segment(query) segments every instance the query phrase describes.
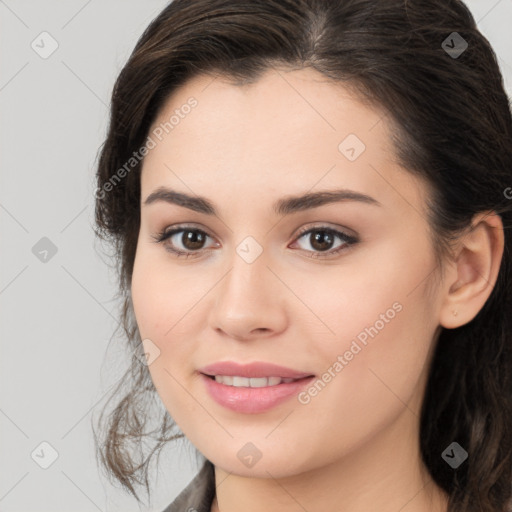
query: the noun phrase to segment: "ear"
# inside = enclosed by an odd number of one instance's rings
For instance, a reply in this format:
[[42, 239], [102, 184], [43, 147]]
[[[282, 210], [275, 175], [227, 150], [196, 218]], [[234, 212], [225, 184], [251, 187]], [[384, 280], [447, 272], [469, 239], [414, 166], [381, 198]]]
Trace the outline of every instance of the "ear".
[[499, 271], [504, 247], [504, 237], [502, 220], [500, 216], [494, 212], [486, 212], [475, 216], [468, 231], [462, 236], [456, 246], [452, 262], [447, 270], [445, 277], [445, 295], [440, 312], [440, 324], [446, 328], [454, 328], [459, 327], [471, 321], [479, 312], [489, 297], [495, 285]]

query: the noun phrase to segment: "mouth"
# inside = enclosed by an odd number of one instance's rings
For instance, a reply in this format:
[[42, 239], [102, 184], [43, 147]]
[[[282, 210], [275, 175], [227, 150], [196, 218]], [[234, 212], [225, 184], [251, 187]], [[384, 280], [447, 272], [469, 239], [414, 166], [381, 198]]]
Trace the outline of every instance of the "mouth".
[[[225, 385], [232, 385], [244, 387], [261, 387], [281, 384], [275, 379], [279, 378], [286, 382], [288, 379], [296, 380], [313, 375], [310, 373], [263, 361], [257, 361], [249, 363], [241, 363], [233, 361], [219, 361], [198, 369], [199, 372], [211, 378], [226, 377]], [[267, 379], [267, 382], [257, 379], [263, 379]], [[254, 386], [250, 383], [254, 381]]]
[[253, 414], [264, 413], [282, 404], [289, 402], [314, 381], [315, 375], [309, 375], [297, 378], [276, 376], [262, 377], [249, 377], [234, 375], [211, 375], [200, 372], [200, 376], [204, 384], [208, 396], [219, 405], [226, 409], [239, 414]]
[[208, 378], [215, 381], [220, 384], [240, 388], [260, 388], [276, 386], [282, 384], [286, 384], [312, 377], [314, 375], [305, 376], [307, 377], [295, 378], [274, 376], [266, 377], [250, 377], [223, 375], [215, 375], [203, 374]]

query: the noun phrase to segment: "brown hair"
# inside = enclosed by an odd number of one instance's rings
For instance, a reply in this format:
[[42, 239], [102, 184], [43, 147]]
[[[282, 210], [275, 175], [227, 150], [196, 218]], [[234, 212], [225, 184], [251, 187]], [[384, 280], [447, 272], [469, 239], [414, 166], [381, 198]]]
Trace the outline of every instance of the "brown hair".
[[[420, 443], [423, 460], [435, 482], [449, 495], [449, 512], [506, 512], [512, 493], [512, 318], [511, 232], [512, 202], [505, 191], [512, 185], [512, 123], [510, 107], [494, 52], [462, 1], [453, 0], [177, 0], [170, 3], [146, 29], [113, 87], [109, 132], [101, 149], [97, 174], [96, 215], [98, 236], [111, 243], [119, 274], [120, 296], [123, 303], [122, 322], [133, 362], [108, 403], [117, 399], [114, 410], [102, 413], [95, 436], [99, 459], [105, 469], [138, 499], [134, 485], [143, 483], [149, 493], [147, 474], [150, 458], [170, 440], [181, 436], [167, 412], [161, 409], [159, 418], [150, 412], [155, 392], [147, 367], [135, 355], [141, 344], [130, 301], [130, 285], [140, 222], [140, 161], [113, 184], [112, 177], [132, 156], [133, 152], [143, 145], [151, 125], [169, 95], [193, 76], [203, 73], [218, 73], [239, 83], [254, 81], [271, 66], [310, 67], [337, 83], [353, 88], [364, 101], [386, 110], [392, 126], [397, 158], [406, 169], [425, 179], [432, 191], [429, 203], [429, 218], [437, 255], [446, 254], [452, 240], [469, 226], [475, 213], [493, 211], [501, 216], [505, 229], [505, 248], [496, 284], [486, 304], [472, 321], [456, 329], [442, 329], [435, 349], [421, 414]], [[456, 440], [470, 455], [457, 469], [451, 469], [440, 454]], [[455, 36], [469, 45], [459, 56], [450, 51]], [[154, 448], [144, 450], [143, 441], [153, 440]], [[157, 428], [148, 430], [149, 421], [156, 421]]]

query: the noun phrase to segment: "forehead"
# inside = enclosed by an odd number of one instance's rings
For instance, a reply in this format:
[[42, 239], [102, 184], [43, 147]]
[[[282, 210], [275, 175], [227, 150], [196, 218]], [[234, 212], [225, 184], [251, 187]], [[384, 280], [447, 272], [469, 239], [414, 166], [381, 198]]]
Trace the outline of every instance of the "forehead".
[[154, 188], [165, 182], [183, 190], [184, 182], [189, 183], [199, 195], [207, 195], [210, 188], [227, 187], [226, 200], [233, 188], [277, 196], [286, 191], [291, 194], [316, 187], [325, 188], [343, 186], [392, 201], [397, 199], [397, 190], [408, 188], [414, 202], [422, 201], [422, 184], [396, 163], [387, 120], [383, 110], [363, 103], [352, 90], [334, 83], [311, 68], [292, 71], [274, 68], [267, 71], [253, 83], [236, 86], [224, 76], [200, 75], [191, 79], [168, 98], [150, 129], [150, 135], [159, 129], [159, 139], [145, 158], [142, 179], [142, 189]]
[[[371, 142], [368, 132], [384, 118], [384, 111], [375, 107], [365, 106], [352, 90], [338, 83], [334, 83], [313, 69], [288, 70], [272, 68], [267, 70], [254, 82], [237, 86], [226, 76], [199, 75], [194, 77], [172, 93], [165, 103], [154, 123], [153, 128], [166, 123], [174, 113], [180, 114], [180, 110], [188, 110], [187, 103], [192, 97], [198, 103], [188, 116], [187, 112], [178, 123], [173, 122], [172, 130], [175, 136], [187, 136], [201, 124], [201, 133], [218, 139], [239, 133], [239, 138], [253, 136], [255, 141], [271, 141], [278, 132], [286, 138], [275, 143], [282, 144], [298, 142], [304, 147], [318, 144], [318, 139], [328, 136], [326, 143], [341, 136], [346, 132], [351, 132]], [[378, 139], [378, 130], [373, 138]]]

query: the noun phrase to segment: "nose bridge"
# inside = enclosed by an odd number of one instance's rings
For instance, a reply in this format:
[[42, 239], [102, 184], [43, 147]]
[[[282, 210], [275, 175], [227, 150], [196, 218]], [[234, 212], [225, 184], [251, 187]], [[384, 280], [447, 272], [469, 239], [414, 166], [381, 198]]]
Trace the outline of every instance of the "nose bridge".
[[248, 337], [255, 331], [260, 337], [263, 332], [272, 332], [282, 329], [286, 320], [283, 298], [277, 287], [282, 286], [267, 266], [272, 266], [268, 256], [270, 253], [252, 237], [247, 237], [237, 245], [230, 261], [230, 268], [217, 292], [211, 317], [212, 327], [216, 329], [220, 329], [229, 335], [238, 338]]
[[233, 300], [243, 308], [247, 302], [255, 304], [269, 294], [269, 274], [271, 274], [267, 267], [270, 263], [268, 260], [267, 253], [260, 244], [251, 237], [248, 237], [235, 247], [235, 252], [231, 259], [231, 269], [226, 277], [225, 283], [222, 293], [222, 297], [230, 301]]

